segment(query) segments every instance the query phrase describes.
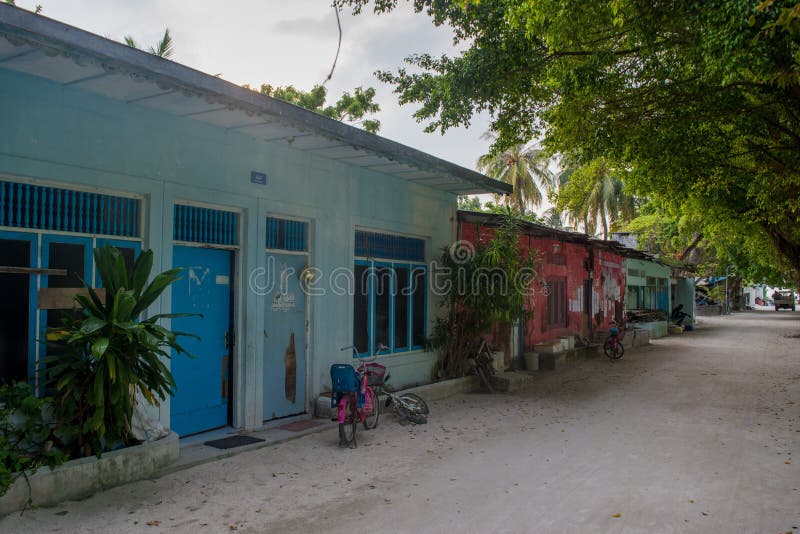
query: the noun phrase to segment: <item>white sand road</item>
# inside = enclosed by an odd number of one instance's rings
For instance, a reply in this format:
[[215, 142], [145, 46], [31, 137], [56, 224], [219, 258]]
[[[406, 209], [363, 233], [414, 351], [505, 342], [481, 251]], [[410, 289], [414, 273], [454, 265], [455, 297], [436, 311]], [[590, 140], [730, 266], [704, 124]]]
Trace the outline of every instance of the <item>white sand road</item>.
[[649, 347], [629, 351], [618, 363], [596, 358], [556, 372], [541, 372], [529, 390], [511, 395], [467, 394], [432, 403], [429, 425], [403, 427], [387, 416], [376, 430], [359, 433], [359, 449], [339, 450], [335, 429], [112, 490], [81, 501], [15, 514], [0, 520], [0, 532], [191, 532], [196, 533], [351, 532], [738, 532], [771, 533], [800, 532], [800, 452], [800, 396], [800, 336], [800, 319], [800, 313], [763, 311], [703, 320], [697, 331], [656, 341]]

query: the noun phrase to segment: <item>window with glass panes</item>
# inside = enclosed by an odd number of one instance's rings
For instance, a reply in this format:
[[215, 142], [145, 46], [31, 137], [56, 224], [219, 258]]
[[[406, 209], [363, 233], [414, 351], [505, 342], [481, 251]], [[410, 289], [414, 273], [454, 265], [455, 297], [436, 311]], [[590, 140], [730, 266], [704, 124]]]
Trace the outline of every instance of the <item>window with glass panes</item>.
[[423, 349], [426, 337], [427, 269], [423, 262], [425, 258], [425, 243], [422, 239], [357, 229], [355, 236], [355, 278], [353, 343], [361, 356], [395, 353]]

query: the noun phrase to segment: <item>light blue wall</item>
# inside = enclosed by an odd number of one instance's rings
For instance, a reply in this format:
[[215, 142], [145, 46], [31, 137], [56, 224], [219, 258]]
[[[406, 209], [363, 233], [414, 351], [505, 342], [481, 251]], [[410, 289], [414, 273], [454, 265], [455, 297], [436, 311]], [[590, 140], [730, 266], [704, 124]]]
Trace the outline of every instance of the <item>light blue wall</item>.
[[671, 305], [673, 308], [681, 304], [684, 306], [683, 311], [691, 315], [692, 317], [683, 321], [683, 324], [694, 324], [696, 312], [695, 307], [695, 278], [678, 278], [674, 279], [674, 296]]
[[[265, 265], [265, 217], [270, 214], [307, 218], [311, 226], [310, 264], [326, 273], [338, 267], [353, 266], [353, 230], [358, 226], [428, 238], [428, 261], [454, 237], [455, 195], [416, 185], [397, 178], [320, 158], [285, 144], [268, 143], [240, 133], [118, 101], [0, 68], [0, 175], [3, 179], [26, 178], [138, 193], [145, 196], [146, 218], [144, 247], [155, 249], [157, 270], [172, 266], [172, 208], [174, 201], [190, 201], [240, 209], [242, 214], [242, 245], [239, 268], [236, 313], [239, 340], [235, 374], [235, 426], [251, 428], [262, 424], [261, 401], [263, 326], [266, 298], [247, 290], [248, 273]], [[329, 295], [310, 299], [309, 374], [308, 392], [315, 396], [329, 385], [329, 364], [349, 359], [339, 348], [352, 343], [352, 296]], [[424, 352], [381, 358], [392, 370], [393, 380], [397, 385], [427, 381], [435, 356]], [[250, 184], [252, 170], [268, 174], [268, 186]], [[428, 298], [428, 318], [434, 318], [438, 304], [436, 298]], [[162, 312], [171, 300], [167, 293], [152, 312]], [[169, 403], [161, 406], [159, 418], [168, 424]]]

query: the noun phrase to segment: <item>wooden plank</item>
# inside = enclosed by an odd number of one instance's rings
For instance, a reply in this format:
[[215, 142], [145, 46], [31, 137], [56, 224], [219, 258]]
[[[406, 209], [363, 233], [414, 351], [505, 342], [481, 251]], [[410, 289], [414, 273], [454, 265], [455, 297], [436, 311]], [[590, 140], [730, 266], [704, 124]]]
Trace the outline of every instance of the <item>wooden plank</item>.
[[39, 274], [57, 276], [67, 276], [67, 269], [52, 269], [40, 268], [0, 266], [0, 274]]
[[[50, 310], [57, 309], [75, 309], [79, 307], [74, 297], [78, 295], [89, 296], [88, 289], [84, 288], [41, 288], [38, 292], [38, 308]], [[105, 300], [105, 288], [94, 288], [95, 292], [101, 300]]]

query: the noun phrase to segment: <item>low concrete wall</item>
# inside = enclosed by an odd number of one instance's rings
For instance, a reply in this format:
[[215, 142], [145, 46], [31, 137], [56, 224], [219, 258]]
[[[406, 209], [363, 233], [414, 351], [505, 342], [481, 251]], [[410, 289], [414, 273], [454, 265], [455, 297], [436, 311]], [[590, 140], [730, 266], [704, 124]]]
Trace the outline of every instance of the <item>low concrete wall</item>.
[[[150, 477], [164, 467], [177, 460], [179, 456], [179, 438], [175, 433], [171, 433], [166, 437], [160, 440], [106, 453], [99, 459], [93, 456], [70, 461], [52, 470], [45, 467], [29, 477], [32, 504], [36, 506], [52, 506], [64, 501], [82, 499], [104, 489]], [[27, 483], [24, 477], [16, 480], [9, 490], [0, 500], [0, 516], [24, 509], [28, 501], [29, 496]]]
[[655, 339], [667, 336], [668, 332], [668, 321], [656, 321], [658, 322], [640, 323], [629, 323], [629, 326], [632, 326], [636, 329], [645, 329], [650, 331], [650, 339]]
[[635, 329], [626, 331], [626, 334], [622, 342], [625, 348], [637, 347], [646, 345], [650, 343], [651, 335], [651, 331], [643, 328], [635, 328]]
[[722, 315], [723, 306], [714, 304], [716, 305], [699, 305], [695, 307], [695, 314], [698, 316], [715, 316]]
[[[466, 376], [459, 378], [439, 381], [428, 384], [407, 389], [400, 391], [403, 393], [415, 393], [427, 401], [432, 401], [442, 399], [453, 395], [475, 391], [479, 386], [478, 380], [477, 376]], [[332, 413], [330, 396], [322, 395], [318, 397], [315, 408], [315, 415], [318, 417], [330, 418]]]

